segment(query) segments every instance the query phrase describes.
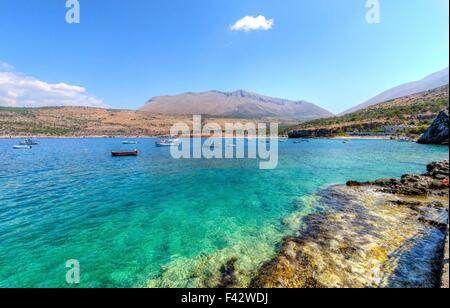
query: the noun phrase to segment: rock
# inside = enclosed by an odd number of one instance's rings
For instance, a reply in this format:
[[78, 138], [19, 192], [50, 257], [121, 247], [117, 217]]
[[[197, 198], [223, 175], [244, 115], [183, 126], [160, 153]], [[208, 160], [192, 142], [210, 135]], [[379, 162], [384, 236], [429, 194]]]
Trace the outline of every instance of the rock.
[[[252, 280], [250, 287], [259, 288], [375, 288], [383, 287], [396, 288], [410, 287], [415, 288], [431, 288], [437, 286], [437, 268], [440, 264], [439, 256], [444, 238], [442, 227], [448, 216], [445, 208], [436, 209], [429, 206], [430, 201], [421, 197], [400, 199], [396, 196], [379, 195], [370, 188], [353, 188], [334, 186], [332, 190], [340, 189], [347, 194], [342, 208], [328, 210], [322, 213], [311, 214], [305, 218], [298, 236], [286, 238], [277, 256], [263, 265]], [[335, 203], [340, 200], [325, 200], [324, 208], [327, 208], [328, 202]], [[332, 196], [340, 195], [331, 191]]]
[[441, 180], [445, 180], [447, 177], [446, 176], [441, 174], [438, 174], [434, 176], [436, 179]]
[[236, 285], [237, 281], [235, 273], [236, 269], [236, 265], [237, 259], [236, 257], [231, 257], [227, 262], [221, 269], [221, 281], [219, 285], [218, 284], [218, 288], [230, 288]]
[[449, 288], [449, 236], [448, 225], [447, 227], [446, 238], [446, 242], [444, 250], [444, 253], [441, 272], [442, 272], [441, 284], [441, 288]]
[[381, 179], [371, 182], [349, 181], [345, 184], [349, 187], [357, 187], [372, 186], [379, 187], [381, 192], [411, 196], [425, 196], [429, 195], [446, 196], [448, 195], [448, 184], [445, 184], [449, 177], [449, 161], [433, 162], [427, 166], [427, 173], [423, 175], [414, 175], [406, 174], [402, 176], [400, 180], [396, 179]]
[[[371, 182], [348, 181], [346, 186], [334, 185], [317, 195], [325, 211], [318, 213], [310, 214], [303, 219], [299, 235], [286, 238], [277, 256], [263, 265], [252, 280], [250, 287], [257, 288], [355, 288], [387, 287], [392, 288], [436, 288], [440, 283], [441, 261], [448, 219], [448, 189], [444, 188], [441, 175], [448, 175], [448, 161], [431, 163], [427, 168], [428, 173], [421, 175], [404, 175], [401, 180], [393, 179], [382, 179]], [[447, 279], [443, 276], [443, 286], [448, 286], [448, 254], [446, 271]], [[227, 274], [222, 277], [231, 277]]]
[[436, 162], [432, 163], [427, 166], [427, 175], [428, 175], [437, 179], [442, 179], [442, 175], [443, 176], [448, 179], [449, 175], [449, 161], [447, 160], [448, 161]]
[[399, 182], [395, 179], [379, 179], [374, 182], [375, 185], [382, 186], [391, 186], [399, 184], [397, 183]]
[[349, 187], [355, 187], [364, 186], [364, 183], [359, 182], [355, 181], [349, 181], [345, 184]]
[[441, 112], [430, 127], [421, 137], [418, 142], [422, 144], [449, 144], [449, 113], [448, 109]]

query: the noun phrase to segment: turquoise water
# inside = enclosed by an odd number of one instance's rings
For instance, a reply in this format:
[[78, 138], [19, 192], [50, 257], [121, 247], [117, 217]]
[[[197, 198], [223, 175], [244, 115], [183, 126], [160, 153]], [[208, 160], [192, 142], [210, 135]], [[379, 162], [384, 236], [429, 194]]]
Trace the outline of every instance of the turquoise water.
[[[279, 144], [280, 159], [278, 169], [267, 171], [259, 170], [257, 160], [172, 160], [168, 148], [156, 148], [152, 139], [143, 139], [139, 145], [126, 146], [116, 139], [46, 139], [29, 151], [12, 150], [18, 140], [0, 140], [0, 287], [65, 287], [65, 260], [78, 259], [81, 265], [81, 287], [88, 287], [180, 287], [207, 286], [216, 283], [220, 266], [233, 256], [238, 257], [238, 276], [244, 286], [260, 264], [273, 256], [282, 237], [292, 231], [299, 216], [316, 210], [313, 195], [320, 188], [330, 184], [343, 183], [350, 179], [365, 180], [423, 172], [426, 164], [434, 160], [448, 159], [448, 147], [421, 145], [388, 141], [353, 141], [347, 145], [338, 140], [313, 140], [308, 143], [295, 144], [291, 141]], [[139, 148], [142, 154], [138, 157], [113, 158], [109, 155], [111, 150], [131, 149]]]

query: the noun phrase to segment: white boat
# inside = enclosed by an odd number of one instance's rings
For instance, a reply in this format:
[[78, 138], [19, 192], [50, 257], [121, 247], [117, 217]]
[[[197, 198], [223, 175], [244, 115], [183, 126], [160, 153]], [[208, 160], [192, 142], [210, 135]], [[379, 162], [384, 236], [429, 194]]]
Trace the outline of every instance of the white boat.
[[154, 143], [157, 145], [155, 146], [159, 147], [163, 147], [178, 146], [180, 145], [180, 140], [178, 139], [163, 139]]
[[122, 141], [122, 144], [130, 145], [134, 145], [140, 143], [137, 141]]
[[413, 140], [409, 138], [405, 137], [403, 138], [399, 138], [398, 137], [397, 142], [412, 142]]
[[39, 144], [37, 140], [29, 138], [30, 139], [25, 139], [25, 140], [20, 142], [20, 145], [37, 145]]
[[16, 145], [12, 147], [14, 148], [12, 149], [30, 149], [33, 147], [29, 145]]

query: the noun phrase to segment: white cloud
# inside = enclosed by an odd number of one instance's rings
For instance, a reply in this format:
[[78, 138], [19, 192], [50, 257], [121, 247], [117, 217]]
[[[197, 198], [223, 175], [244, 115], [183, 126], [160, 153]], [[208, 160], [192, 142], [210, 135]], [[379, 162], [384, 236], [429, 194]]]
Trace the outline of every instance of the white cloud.
[[250, 16], [246, 16], [239, 20], [233, 25], [229, 28], [233, 31], [245, 31], [247, 32], [255, 30], [262, 30], [266, 31], [271, 29], [274, 23], [274, 19], [266, 19], [266, 17], [261, 15], [260, 15], [256, 17]]
[[15, 68], [11, 65], [5, 62], [0, 61], [0, 72], [5, 71], [10, 71], [14, 69]]
[[[0, 106], [15, 107], [28, 107], [61, 106], [80, 106], [91, 107], [108, 108], [109, 106], [105, 105], [103, 101], [88, 93], [85, 88], [78, 86], [70, 85], [63, 83], [51, 84], [23, 74], [5, 70], [3, 73], [0, 69]], [[9, 66], [10, 71], [13, 66]]]

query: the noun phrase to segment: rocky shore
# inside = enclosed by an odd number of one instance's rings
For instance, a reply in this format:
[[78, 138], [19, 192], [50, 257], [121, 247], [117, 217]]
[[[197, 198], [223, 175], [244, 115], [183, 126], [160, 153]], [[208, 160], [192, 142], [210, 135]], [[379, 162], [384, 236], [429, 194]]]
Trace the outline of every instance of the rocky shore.
[[388, 287], [432, 288], [448, 285], [448, 260], [446, 275], [444, 258], [449, 254], [444, 249], [448, 227], [449, 192], [448, 188], [449, 170], [449, 161], [428, 164], [426, 173], [421, 175], [405, 175], [400, 179], [384, 179], [365, 183], [350, 181], [346, 185], [334, 186], [320, 192], [318, 196], [324, 208], [322, 213], [311, 215], [305, 218], [299, 231], [300, 236], [286, 238], [279, 253], [275, 258], [263, 265], [251, 283], [251, 287], [260, 288], [347, 288]]

